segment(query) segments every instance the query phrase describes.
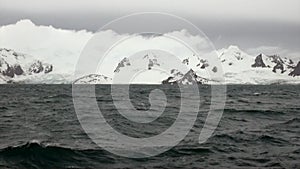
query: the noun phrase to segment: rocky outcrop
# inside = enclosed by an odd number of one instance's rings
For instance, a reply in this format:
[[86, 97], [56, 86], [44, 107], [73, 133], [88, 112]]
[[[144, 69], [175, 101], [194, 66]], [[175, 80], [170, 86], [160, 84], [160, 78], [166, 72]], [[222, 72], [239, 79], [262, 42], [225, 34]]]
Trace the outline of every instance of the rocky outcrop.
[[272, 62], [276, 64], [273, 68], [272, 71], [275, 73], [277, 73], [277, 70], [280, 70], [280, 73], [284, 73], [286, 71], [284, 65], [285, 63], [280, 56], [276, 55], [270, 55], [272, 56], [267, 56], [272, 59]]
[[14, 73], [14, 69], [8, 65], [7, 64], [7, 69], [3, 71], [2, 70], [2, 74], [5, 76], [9, 76], [7, 77], [13, 78], [15, 74]]
[[[179, 78], [175, 76], [168, 77], [168, 78], [162, 81], [162, 84], [172, 84], [170, 85], [177, 84], [206, 84], [208, 82], [207, 79], [203, 78], [199, 76], [198, 76], [191, 68], [188, 72], [181, 77]], [[182, 75], [181, 73], [180, 75]]]
[[38, 61], [34, 62], [34, 63], [30, 65], [29, 70], [30, 73], [39, 73], [43, 71], [44, 69], [44, 68], [41, 61]]
[[115, 73], [120, 71], [121, 68], [126, 66], [130, 66], [131, 65], [129, 59], [125, 57], [122, 61], [121, 59], [121, 62], [118, 63], [118, 65], [114, 71]]
[[156, 66], [154, 65], [159, 66], [160, 66], [160, 65], [157, 60], [158, 59], [153, 58], [155, 59], [149, 59], [148, 68], [148, 70], [151, 70], [153, 66]]
[[53, 65], [45, 63], [45, 64], [40, 61], [35, 61], [35, 62], [31, 64], [28, 70], [29, 71], [29, 75], [30, 74], [46, 73], [44, 74], [49, 73], [52, 71], [53, 71]]
[[262, 68], [267, 67], [263, 61], [262, 56], [262, 54], [258, 55], [255, 59], [255, 63], [252, 65], [250, 66], [253, 67], [264, 67]]
[[212, 70], [215, 74], [218, 70], [216, 66], [214, 66]]
[[20, 75], [24, 74], [24, 72], [20, 65], [17, 65], [11, 66], [7, 64], [6, 65], [7, 68], [1, 72], [3, 74], [1, 75], [7, 76], [11, 78], [12, 78], [16, 75]]
[[45, 64], [44, 68], [44, 72], [45, 74], [49, 73], [53, 71], [53, 65], [49, 64]]
[[292, 72], [289, 73], [289, 76], [294, 76], [292, 77], [299, 76], [300, 76], [300, 60], [297, 65]]
[[278, 62], [273, 68], [272, 70], [275, 74], [279, 68], [280, 72], [280, 73], [284, 73], [285, 72], [284, 68], [283, 63]]
[[202, 68], [200, 69], [204, 69], [209, 66], [209, 64], [207, 60], [203, 59], [201, 59], [199, 64], [198, 64], [195, 66]]
[[182, 63], [186, 65], [189, 65], [189, 59], [187, 58], [182, 61]]
[[16, 65], [12, 68], [14, 69], [14, 74], [17, 75], [22, 75], [24, 72], [21, 66], [20, 65]]

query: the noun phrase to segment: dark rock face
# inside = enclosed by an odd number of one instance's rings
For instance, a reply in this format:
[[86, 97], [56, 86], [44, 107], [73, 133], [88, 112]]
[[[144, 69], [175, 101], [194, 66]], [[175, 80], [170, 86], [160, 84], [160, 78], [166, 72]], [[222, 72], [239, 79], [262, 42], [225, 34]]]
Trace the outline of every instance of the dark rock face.
[[119, 69], [126, 66], [130, 66], [131, 65], [128, 58], [124, 58], [118, 65], [114, 71], [114, 72], [118, 72], [121, 70]]
[[218, 70], [216, 66], [214, 66], [212, 70], [215, 74]]
[[277, 69], [281, 70], [281, 73], [284, 73], [285, 72], [284, 68], [283, 63], [278, 62], [275, 66], [274, 66], [272, 71], [275, 73], [278, 71], [276, 71]]
[[[275, 63], [275, 66], [272, 67], [272, 72], [277, 73], [277, 72], [282, 73], [286, 72], [286, 70], [285, 65], [288, 69], [292, 67], [293, 61], [290, 59], [284, 63], [284, 61], [280, 56], [276, 55], [271, 55], [266, 57], [268, 57], [268, 59], [271, 59], [271, 62]], [[262, 54], [261, 54], [256, 57], [255, 62], [253, 65], [250, 66], [255, 67], [260, 67], [264, 68], [265, 67], [271, 68], [271, 66], [270, 65], [266, 65], [263, 61], [262, 56], [263, 58]], [[284, 59], [287, 60], [287, 58]]]
[[181, 62], [184, 64], [189, 65], [189, 59], [187, 59], [189, 58], [185, 59]]
[[181, 82], [187, 81], [188, 82], [192, 82], [194, 85], [194, 83], [201, 84], [203, 83], [200, 81], [196, 81], [200, 78], [199, 77], [191, 68], [184, 76], [181, 80]]
[[[2, 75], [12, 78], [16, 77], [14, 76], [17, 75], [24, 75], [25, 73], [23, 69], [20, 65], [16, 64], [17, 65], [12, 66], [6, 63], [5, 63], [7, 68], [1, 72], [0, 73], [2, 73]], [[53, 66], [49, 64], [44, 67], [40, 61], [38, 61], [34, 63], [29, 67], [29, 73], [40, 73], [44, 71], [42, 70], [45, 70], [44, 73], [48, 73], [52, 71], [53, 70]]]
[[149, 59], [148, 68], [148, 70], [151, 70], [154, 65], [160, 66], [160, 65], [157, 60], [158, 59]]
[[[20, 65], [16, 64], [17, 65], [12, 66], [6, 63], [5, 63], [7, 67], [6, 70], [2, 71], [2, 75], [12, 78], [16, 76], [14, 75], [24, 75], [25, 73], [23, 69]], [[31, 65], [29, 69], [29, 73], [40, 73], [44, 70], [45, 70], [44, 73], [48, 73], [52, 71], [53, 70], [53, 66], [49, 64], [44, 67], [40, 61], [37, 61]]]
[[263, 61], [262, 56], [262, 54], [261, 54], [257, 56], [255, 60], [255, 62], [252, 66], [251, 64], [251, 67], [264, 67], [262, 68], [267, 67]]
[[202, 66], [199, 68], [204, 69], [209, 66], [208, 61], [204, 59], [201, 59], [199, 64], [195, 65], [198, 66]]
[[171, 74], [178, 77], [183, 77], [181, 76], [185, 75], [176, 69], [172, 69], [171, 72]]
[[292, 72], [289, 73], [289, 76], [294, 76], [292, 77], [299, 76], [300, 76], [300, 60], [297, 65]]
[[43, 71], [44, 69], [44, 68], [41, 61], [37, 61], [33, 63], [29, 68], [29, 72], [32, 73], [39, 73]]
[[49, 73], [53, 71], [53, 66], [48, 64], [49, 65], [45, 65], [44, 72], [45, 74]]
[[272, 62], [277, 63], [284, 63], [280, 56], [276, 55], [272, 55], [268, 57], [272, 58]]
[[14, 70], [12, 66], [11, 68], [8, 64], [7, 67], [7, 69], [1, 73], [5, 76], [7, 76], [13, 78], [15, 74], [14, 75]]
[[204, 69], [209, 65], [204, 64], [199, 68]]
[[276, 55], [271, 55], [273, 56], [268, 56], [273, 59], [272, 62], [277, 64], [273, 67], [272, 71], [275, 73], [277, 72], [277, 69], [281, 70], [281, 73], [283, 73], [287, 70], [284, 69], [284, 62], [281, 58], [280, 56]]
[[22, 75], [24, 72], [20, 65], [17, 65], [11, 66], [7, 64], [5, 65], [7, 65], [7, 69], [3, 71], [2, 70], [2, 74], [5, 76], [9, 76], [8, 77], [12, 78], [16, 75]]
[[176, 82], [172, 82], [170, 81], [174, 78], [173, 77], [169, 77], [161, 82], [163, 83], [161, 84], [178, 84]]
[[207, 80], [199, 76], [191, 69], [185, 74], [180, 74], [183, 75], [182, 77], [177, 80], [174, 80], [174, 77], [169, 77], [165, 80], [162, 81], [162, 84], [172, 84], [170, 85], [177, 84], [203, 84], [208, 81]]
[[14, 68], [14, 74], [18, 75], [22, 75], [24, 72], [20, 65], [15, 65]]

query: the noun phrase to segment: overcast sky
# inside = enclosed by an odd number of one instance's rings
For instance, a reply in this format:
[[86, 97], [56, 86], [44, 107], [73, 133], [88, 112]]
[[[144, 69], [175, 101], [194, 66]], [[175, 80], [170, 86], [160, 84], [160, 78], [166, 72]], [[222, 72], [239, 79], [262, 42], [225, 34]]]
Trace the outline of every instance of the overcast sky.
[[[280, 50], [287, 50], [291, 53], [300, 53], [300, 0], [183, 0], [179, 1], [173, 0], [111, 0], [104, 1], [100, 0], [0, 0], [0, 25], [5, 25], [14, 23], [21, 19], [31, 19], [35, 24], [48, 25], [52, 25], [55, 27], [71, 29], [86, 29], [91, 31], [95, 31], [108, 22], [122, 16], [137, 12], [165, 12], [186, 18], [200, 28], [210, 38], [217, 48], [226, 47], [231, 44], [235, 44], [246, 50], [254, 52], [256, 48], [263, 50], [272, 50], [269, 52], [276, 52]], [[142, 24], [147, 26], [147, 22]], [[300, 56], [291, 56], [295, 58]]]

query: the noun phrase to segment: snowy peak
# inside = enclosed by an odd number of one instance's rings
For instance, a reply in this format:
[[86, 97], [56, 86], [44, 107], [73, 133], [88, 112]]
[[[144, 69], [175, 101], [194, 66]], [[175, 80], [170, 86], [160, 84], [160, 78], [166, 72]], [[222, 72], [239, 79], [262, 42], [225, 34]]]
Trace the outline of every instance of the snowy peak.
[[235, 73], [247, 70], [249, 70], [254, 62], [254, 57], [244, 52], [239, 48], [236, 46], [230, 46], [226, 49], [223, 49], [219, 50], [219, 59], [225, 73]]
[[249, 57], [249, 55], [242, 51], [239, 47], [235, 46], [230, 46], [226, 49], [222, 49], [220, 50], [220, 54], [219, 58], [224, 62], [225, 61], [229, 61], [242, 60], [246, 57]]
[[242, 51], [238, 46], [234, 45], [230, 45], [227, 50], [230, 51], [238, 51], [242, 52]]

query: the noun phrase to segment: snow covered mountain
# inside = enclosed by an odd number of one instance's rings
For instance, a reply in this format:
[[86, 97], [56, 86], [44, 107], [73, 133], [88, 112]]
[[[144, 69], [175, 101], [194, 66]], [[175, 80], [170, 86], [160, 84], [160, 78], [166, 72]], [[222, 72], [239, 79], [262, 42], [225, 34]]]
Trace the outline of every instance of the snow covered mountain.
[[254, 56], [249, 55], [241, 50], [236, 46], [231, 46], [227, 49], [223, 49], [219, 50], [220, 55], [219, 58], [222, 63], [222, 65], [224, 72], [224, 76], [226, 80], [226, 83], [241, 84], [261, 84], [284, 83], [300, 83], [300, 78], [296, 75], [292, 77], [290, 73], [296, 69], [296, 62], [290, 59], [276, 55], [267, 55], [261, 54]]
[[[115, 80], [114, 77], [126, 77], [134, 74], [138, 74], [129, 83], [148, 84], [213, 84], [217, 82], [209, 78], [205, 72], [209, 70], [217, 73], [218, 69], [214, 64], [204, 59], [190, 57], [180, 60], [181, 66], [175, 61], [167, 57], [161, 57], [159, 53], [152, 52], [148, 53], [147, 52], [139, 54], [142, 57], [131, 58], [125, 57], [113, 68], [114, 78], [101, 74], [90, 74], [72, 81], [72, 75], [68, 74], [53, 72], [57, 67], [50, 63], [36, 59], [34, 56], [23, 54], [10, 49], [1, 48], [0, 51], [0, 83], [64, 83], [85, 84], [103, 84], [122, 83], [123, 78]], [[225, 79], [225, 83], [230, 84], [262, 84], [285, 83], [300, 83], [300, 62], [296, 62], [290, 59], [284, 58], [277, 55], [267, 55], [261, 54], [254, 56], [249, 55], [241, 50], [236, 46], [230, 46], [229, 48], [219, 50], [219, 59], [221, 63]], [[186, 67], [184, 70], [182, 67]], [[124, 83], [127, 83], [125, 79]]]
[[[85, 72], [73, 79], [76, 63], [84, 47], [91, 37], [96, 34], [84, 30], [80, 31], [58, 29], [51, 26], [46, 26], [36, 25], [29, 20], [22, 20], [14, 24], [8, 25], [0, 27], [0, 83], [61, 83], [92, 84], [129, 83], [158, 84], [190, 84], [195, 83], [204, 84], [219, 83], [218, 79], [211, 79], [209, 74], [218, 73], [223, 72], [226, 84], [261, 84], [284, 83], [300, 83], [300, 62], [283, 57], [285, 56], [260, 54], [253, 56], [248, 54], [240, 49], [236, 46], [230, 46], [226, 48], [218, 50], [220, 66], [210, 59], [209, 54], [205, 56], [209, 51], [205, 51], [201, 56], [197, 56], [190, 51], [182, 50], [178, 44], [172, 41], [163, 41], [161, 37], [149, 37], [145, 38], [140, 36], [134, 38], [126, 45], [115, 50], [115, 51], [105, 64], [103, 69], [96, 72]], [[185, 38], [194, 42], [194, 48], [205, 44], [197, 42], [205, 42], [200, 37], [189, 34], [185, 31], [176, 31], [168, 34], [178, 37]], [[166, 48], [179, 58], [177, 59], [159, 52], [148, 52], [140, 53], [134, 57], [129, 57], [134, 51], [147, 49], [149, 46], [154, 49], [158, 47]], [[128, 36], [110, 31], [99, 32], [104, 40], [110, 42]]]
[[[114, 83], [121, 83], [126, 81], [130, 83], [157, 84], [193, 84], [197, 83], [199, 84], [208, 83], [209, 80], [201, 76], [189, 66], [185, 66], [185, 64], [191, 65], [193, 64], [189, 63], [190, 59], [179, 60], [158, 51], [151, 51], [147, 52], [143, 52], [139, 54], [142, 57], [137, 57], [129, 58], [125, 57], [119, 62], [114, 71], [114, 77], [123, 77], [134, 76], [126, 80], [122, 80], [125, 78], [120, 78], [119, 80], [115, 80]], [[193, 59], [197, 59], [195, 55]]]
[[9, 49], [1, 48], [0, 49], [0, 82], [5, 83], [12, 83], [18, 81], [24, 81], [27, 77], [31, 76], [44, 75], [52, 72], [54, 68], [51, 64], [40, 61], [29, 55], [21, 54]]
[[[300, 66], [300, 61], [298, 64], [294, 61], [285, 57], [283, 58], [277, 55], [268, 55], [260, 54], [256, 56], [252, 56], [244, 52], [236, 46], [229, 46], [228, 48], [219, 50], [219, 59], [221, 63], [225, 79], [225, 83], [230, 84], [262, 84], [285, 83], [300, 83], [300, 78], [299, 74]], [[204, 59], [194, 56], [189, 57], [181, 60], [181, 63], [187, 67], [188, 69], [184, 71], [177, 69], [174, 64], [171, 63], [170, 59], [163, 59], [152, 53], [141, 57], [142, 59], [137, 63], [132, 63], [129, 58], [126, 57], [120, 61], [115, 70], [115, 74], [132, 69], [130, 73], [134, 73], [143, 70], [141, 69], [147, 70], [144, 76], [144, 81], [138, 83], [149, 83], [150, 79], [157, 82], [155, 83], [172, 84], [191, 84], [195, 83], [204, 84], [212, 84], [219, 83], [207, 77], [207, 71], [217, 72], [219, 68], [215, 65]], [[162, 74], [156, 75], [150, 72], [154, 68], [158, 69], [164, 65], [174, 65], [174, 66], [167, 70], [167, 74]], [[140, 68], [136, 68], [137, 64]], [[152, 79], [156, 76], [156, 80]]]

